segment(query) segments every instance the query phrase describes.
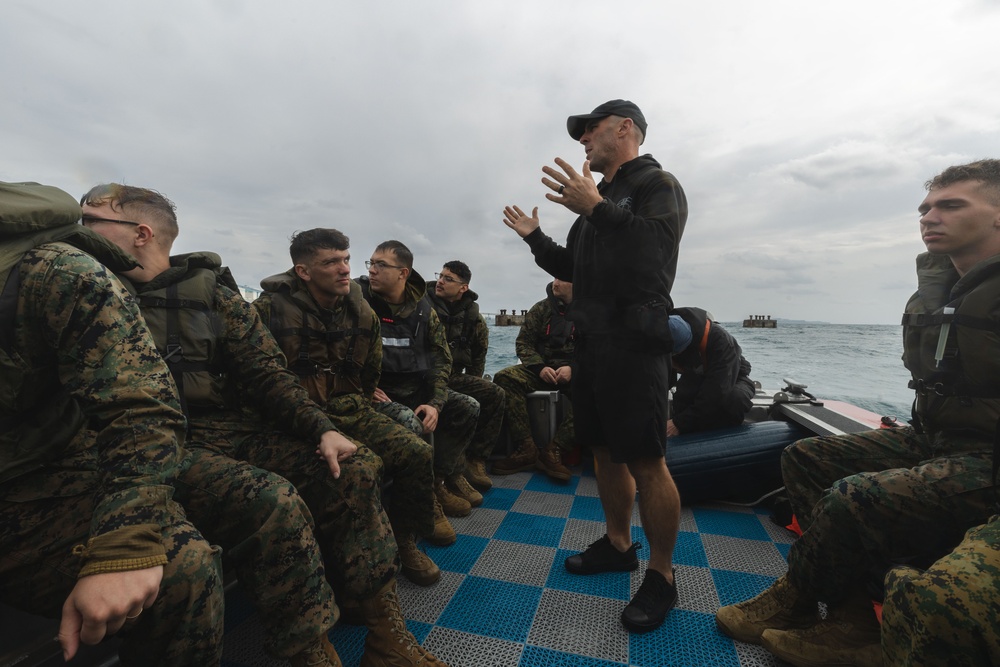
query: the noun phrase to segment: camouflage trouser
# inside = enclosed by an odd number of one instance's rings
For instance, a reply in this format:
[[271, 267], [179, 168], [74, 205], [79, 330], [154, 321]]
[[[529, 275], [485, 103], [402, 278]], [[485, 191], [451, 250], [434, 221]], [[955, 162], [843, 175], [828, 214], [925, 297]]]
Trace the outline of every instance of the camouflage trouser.
[[315, 454], [315, 445], [281, 432], [230, 433], [200, 429], [193, 432], [193, 437], [211, 442], [218, 447], [230, 447], [235, 457], [280, 475], [292, 482], [309, 508], [315, 521], [316, 534], [326, 565], [326, 575], [336, 594], [345, 594], [352, 599], [364, 599], [372, 596], [397, 575], [398, 557], [395, 539], [381, 501], [382, 460], [373, 451], [357, 442], [359, 448], [351, 458], [342, 462], [340, 479], [334, 479], [325, 461]]
[[497, 384], [476, 376], [461, 374], [451, 376], [448, 383], [450, 388], [458, 393], [473, 397], [479, 404], [480, 410], [475, 431], [466, 452], [466, 457], [484, 460], [488, 459], [495, 448], [503, 420], [505, 404], [504, 390]]
[[405, 405], [394, 401], [374, 403], [374, 408], [377, 412], [391, 419], [408, 430], [419, 437], [424, 438], [424, 428], [423, 423], [413, 410]]
[[304, 502], [290, 482], [277, 475], [209, 449], [197, 441], [189, 442], [189, 456], [177, 481], [175, 497], [183, 505], [188, 517], [211, 542], [222, 546], [224, 563], [236, 571], [240, 584], [254, 604], [266, 633], [265, 648], [277, 657], [289, 657], [297, 654], [332, 627], [337, 618], [332, 592], [326, 580], [320, 552], [312, 531], [312, 518]]
[[[515, 445], [531, 435], [530, 425], [527, 409], [527, 394], [536, 391], [551, 391], [557, 389], [566, 396], [570, 395], [567, 386], [558, 387], [545, 382], [522, 364], [505, 368], [496, 374], [494, 382], [504, 390], [506, 398], [506, 416], [508, 432]], [[553, 440], [557, 447], [565, 451], [572, 450], [575, 445], [572, 414], [570, 401], [563, 401], [566, 407], [565, 417], [558, 425]], [[544, 448], [550, 443], [535, 443]]]
[[433, 532], [433, 452], [430, 444], [387, 416], [379, 413], [370, 403], [359, 396], [353, 394], [332, 399], [327, 406], [328, 414], [338, 429], [353, 439], [364, 444], [381, 458], [385, 467], [385, 475], [393, 481], [392, 491], [387, 500], [386, 511], [396, 532], [402, 535], [426, 536]]
[[[450, 478], [465, 471], [465, 454], [476, 428], [480, 408], [478, 402], [472, 397], [449, 389], [447, 401], [440, 411], [437, 427], [434, 433], [433, 462], [434, 475], [438, 477]], [[386, 416], [401, 415], [405, 418], [406, 413], [393, 403], [375, 403], [375, 409]], [[398, 402], [411, 409], [418, 407], [421, 403], [408, 397]]]
[[820, 600], [835, 604], [857, 587], [880, 588], [885, 573], [893, 564], [911, 564], [923, 568], [953, 549], [968, 528], [983, 523], [991, 505], [991, 442], [933, 439], [917, 434], [909, 427], [838, 436], [811, 438], [791, 444], [782, 454], [782, 472], [793, 510], [805, 532], [792, 546], [788, 557], [790, 582]]
[[966, 667], [1000, 665], [1000, 604], [997, 599], [1000, 588], [1000, 516], [994, 516], [987, 524], [969, 530], [961, 545], [923, 572], [906, 566], [894, 568], [886, 577], [886, 595], [883, 610], [882, 645], [885, 664], [889, 667], [928, 667], [942, 665]]
[[[224, 597], [219, 549], [209, 544], [186, 518], [177, 502], [169, 502], [166, 521], [161, 535], [168, 559], [156, 601], [134, 621], [125, 621], [120, 655], [123, 665], [219, 665], [222, 654]], [[100, 476], [94, 472], [91, 483], [61, 486], [57, 475], [45, 473], [19, 479], [35, 491], [30, 498], [5, 498], [0, 501], [0, 600], [25, 611], [54, 618], [60, 618], [62, 605], [77, 581], [82, 559], [72, 553], [72, 546], [86, 543]]]

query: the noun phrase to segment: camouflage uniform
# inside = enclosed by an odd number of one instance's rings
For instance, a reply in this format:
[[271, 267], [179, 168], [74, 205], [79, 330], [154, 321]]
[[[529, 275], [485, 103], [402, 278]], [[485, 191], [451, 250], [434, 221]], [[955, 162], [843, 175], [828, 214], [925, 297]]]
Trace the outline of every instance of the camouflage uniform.
[[[396, 545], [380, 501], [381, 460], [369, 450], [360, 446], [355, 455], [341, 463], [341, 478], [334, 479], [325, 461], [314, 453], [322, 434], [336, 428], [284, 365], [284, 357], [255, 310], [242, 297], [216, 278], [229, 282], [217, 256], [209, 252], [171, 257], [171, 268], [137, 288], [142, 309], [162, 352], [168, 347], [162, 313], [152, 312], [160, 306], [146, 297], [169, 286], [182, 286], [207, 273], [207, 281], [193, 293], [204, 292], [198, 299], [208, 301], [214, 332], [209, 363], [224, 379], [217, 395], [206, 396], [199, 404], [189, 400], [188, 411], [192, 445], [244, 461], [282, 476], [293, 484], [315, 518], [318, 539], [326, 562], [330, 565], [325, 574], [339, 593], [348, 592], [353, 598], [369, 597], [395, 576], [397, 568]], [[304, 549], [298, 560], [315, 570], [316, 554]], [[184, 393], [194, 395], [192, 378], [184, 374]], [[198, 331], [198, 326], [182, 325], [181, 330]], [[199, 342], [182, 340], [190, 350]], [[305, 611], [297, 614], [304, 624]]]
[[959, 547], [923, 571], [905, 566], [896, 567], [886, 576], [886, 595], [883, 610], [882, 649], [887, 667], [927, 667], [938, 666], [983, 667], [1000, 664], [1000, 606], [997, 601], [1000, 582], [1000, 516], [994, 516], [988, 523], [969, 530]]
[[[895, 562], [925, 567], [957, 545], [967, 527], [981, 523], [988, 514], [992, 496], [989, 486], [991, 459], [989, 448], [980, 440], [940, 439], [918, 434], [910, 426], [847, 435], [805, 439], [788, 447], [782, 455], [782, 473], [792, 506], [805, 533], [793, 544], [788, 557], [790, 580], [800, 589], [825, 602], [837, 603], [861, 582], [869, 587], [880, 584], [887, 568]], [[861, 470], [878, 470], [882, 472], [857, 472]]]
[[[426, 374], [417, 372], [390, 372], [383, 356], [383, 370], [379, 386], [391, 399], [412, 409], [424, 404], [434, 407], [440, 412], [434, 439], [434, 476], [448, 479], [463, 473], [465, 469], [464, 455], [475, 430], [479, 412], [479, 404], [475, 399], [448, 389], [452, 360], [444, 329], [433, 308], [429, 308], [429, 317], [426, 335], [428, 349], [419, 351], [430, 356], [430, 369]], [[407, 279], [404, 303], [391, 314], [397, 318], [406, 318], [415, 312], [425, 298], [425, 281], [414, 269]], [[393, 311], [393, 307], [367, 289], [368, 281], [367, 275], [355, 279], [362, 287], [365, 297], [376, 313]], [[385, 326], [383, 322], [383, 338]]]
[[[993, 500], [991, 461], [1000, 408], [995, 387], [1000, 367], [1000, 350], [995, 333], [1000, 299], [999, 255], [979, 263], [960, 279], [947, 256], [918, 256], [919, 291], [909, 300], [904, 317], [904, 363], [911, 372], [917, 393], [914, 411], [915, 426], [799, 441], [783, 452], [781, 469], [792, 505], [805, 532], [789, 551], [789, 580], [808, 595], [835, 604], [860, 583], [880, 587], [885, 571], [895, 563], [925, 568], [958, 545], [965, 531], [987, 520]], [[945, 342], [941, 364], [934, 359], [940, 341]], [[955, 316], [942, 316], [944, 305], [956, 307]]]
[[[506, 398], [506, 415], [509, 434], [514, 442], [520, 442], [531, 435], [526, 398], [527, 394], [536, 391], [558, 390], [568, 396], [570, 389], [565, 385], [552, 385], [543, 381], [538, 374], [546, 366], [557, 369], [571, 364], [574, 352], [574, 338], [571, 325], [563, 318], [566, 306], [552, 294], [552, 283], [545, 288], [548, 296], [531, 307], [526, 315], [516, 340], [516, 352], [522, 364], [502, 369], [494, 379], [495, 383], [504, 389]], [[571, 450], [575, 446], [572, 413], [569, 402], [565, 400], [566, 416], [559, 425], [552, 441], [563, 451]], [[553, 322], [554, 317], [560, 318], [557, 322]]]
[[[346, 435], [368, 445], [384, 462], [386, 476], [394, 481], [395, 492], [389, 497], [387, 511], [399, 534], [429, 535], [433, 529], [432, 481], [432, 450], [429, 444], [391, 419], [376, 412], [369, 398], [374, 392], [380, 375], [382, 351], [378, 319], [367, 309], [373, 333], [370, 343], [362, 353], [364, 362], [357, 372], [362, 391], [345, 393], [337, 396], [310, 396], [320, 404], [335, 426]], [[277, 298], [287, 299], [299, 309], [317, 313], [321, 310], [300, 280], [290, 271], [261, 281], [265, 291], [253, 304], [266, 325], [284, 328], [288, 323], [280, 324], [272, 321], [272, 302]], [[326, 331], [340, 331], [350, 328], [346, 299], [335, 311], [322, 311]], [[359, 287], [352, 285], [352, 293], [362, 303]], [[345, 552], [363, 554], [363, 545], [359, 543], [356, 548]], [[366, 517], [366, 521], [376, 522], [373, 517]], [[427, 502], [415, 502], [419, 498], [425, 498]], [[366, 539], [376, 539], [373, 534]]]
[[473, 397], [479, 403], [480, 411], [475, 431], [466, 452], [469, 458], [484, 461], [493, 453], [502, 424], [505, 404], [504, 392], [501, 387], [483, 378], [489, 338], [488, 327], [476, 303], [478, 296], [473, 290], [467, 290], [458, 301], [451, 303], [437, 297], [434, 291], [435, 282], [429, 281], [427, 285], [427, 295], [445, 329], [453, 360], [448, 386], [457, 393]]
[[[0, 599], [26, 611], [56, 618], [78, 578], [92, 574], [165, 566], [159, 596], [138, 620], [126, 622], [121, 653], [123, 664], [218, 664], [221, 659], [224, 596], [218, 553], [185, 518], [184, 511], [171, 498], [174, 479], [183, 460], [183, 420], [174, 386], [131, 297], [109, 271], [91, 256], [64, 243], [49, 243], [26, 253], [7, 285], [16, 299], [14, 318], [0, 317], [0, 326], [11, 338], [0, 341], [0, 356], [36, 370], [24, 376], [25, 384], [12, 395], [19, 404], [15, 413], [8, 413], [5, 394], [17, 379], [5, 370], [1, 420], [5, 433], [19, 432], [28, 443], [32, 430], [42, 436], [50, 449], [28, 469], [0, 468]], [[73, 245], [84, 245], [114, 266], [118, 250], [81, 227], [73, 228]], [[66, 418], [31, 422], [62, 396], [69, 396], [71, 412], [83, 415], [83, 421]], [[9, 462], [6, 444], [0, 460]], [[99, 430], [85, 430], [88, 422]]]

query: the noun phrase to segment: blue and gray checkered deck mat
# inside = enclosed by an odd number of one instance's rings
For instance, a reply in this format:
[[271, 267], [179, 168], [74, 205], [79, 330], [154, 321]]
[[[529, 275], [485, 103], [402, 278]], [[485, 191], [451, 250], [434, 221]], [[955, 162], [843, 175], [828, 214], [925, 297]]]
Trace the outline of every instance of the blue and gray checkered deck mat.
[[[708, 665], [742, 667], [780, 664], [762, 648], [734, 642], [716, 632], [714, 610], [757, 594], [784, 572], [792, 534], [774, 525], [765, 511], [714, 504], [684, 507], [674, 559], [680, 600], [661, 628], [648, 634], [632, 635], [623, 629], [618, 616], [642, 580], [649, 548], [635, 512], [632, 537], [642, 543], [639, 571], [580, 577], [565, 572], [564, 557], [584, 548], [605, 533], [594, 475], [579, 470], [568, 485], [554, 484], [542, 473], [525, 473], [493, 478], [495, 486], [469, 517], [452, 520], [459, 537], [455, 545], [443, 548], [426, 545], [427, 551], [443, 571], [439, 583], [424, 589], [400, 578], [398, 591], [409, 628], [421, 643], [452, 667], [598, 667], [617, 665], [647, 667]], [[227, 667], [287, 664], [268, 659], [261, 649], [258, 619], [237, 589], [227, 600], [225, 660]], [[339, 623], [330, 636], [346, 667], [359, 665], [366, 629]]]

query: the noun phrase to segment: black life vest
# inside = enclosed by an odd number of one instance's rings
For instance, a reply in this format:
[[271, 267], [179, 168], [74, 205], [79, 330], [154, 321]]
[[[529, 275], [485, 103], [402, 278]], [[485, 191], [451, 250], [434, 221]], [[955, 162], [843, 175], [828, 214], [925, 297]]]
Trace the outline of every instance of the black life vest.
[[384, 375], [393, 374], [414, 374], [425, 375], [434, 369], [429, 336], [429, 320], [433, 308], [426, 294], [418, 301], [415, 309], [407, 316], [402, 318], [393, 314], [385, 301], [371, 293], [370, 283], [367, 277], [362, 276], [356, 280], [361, 285], [363, 296], [380, 319], [383, 354], [382, 370]]
[[575, 341], [575, 327], [573, 321], [567, 319], [568, 306], [552, 294], [550, 286], [547, 298], [550, 309], [550, 314], [545, 332], [546, 359], [559, 359], [568, 353], [571, 358], [571, 351]]

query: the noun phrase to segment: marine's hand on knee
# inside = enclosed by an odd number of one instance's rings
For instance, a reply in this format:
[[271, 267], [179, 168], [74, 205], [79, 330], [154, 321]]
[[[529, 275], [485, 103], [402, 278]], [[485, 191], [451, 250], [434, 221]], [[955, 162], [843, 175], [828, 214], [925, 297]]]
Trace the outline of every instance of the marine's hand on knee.
[[80, 578], [63, 605], [58, 637], [66, 660], [71, 659], [76, 653], [81, 642], [92, 645], [98, 643], [107, 635], [113, 634], [120, 629], [128, 617], [134, 618], [155, 601], [163, 575], [163, 565], [136, 570], [95, 574]]

